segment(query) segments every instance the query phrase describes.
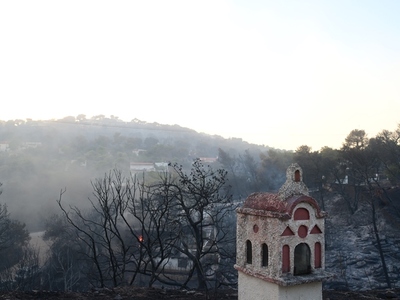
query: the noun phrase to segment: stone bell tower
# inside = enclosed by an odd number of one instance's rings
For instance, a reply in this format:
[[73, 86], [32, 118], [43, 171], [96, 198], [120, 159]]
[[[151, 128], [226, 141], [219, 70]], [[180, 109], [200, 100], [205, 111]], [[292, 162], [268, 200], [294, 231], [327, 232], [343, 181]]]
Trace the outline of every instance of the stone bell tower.
[[321, 210], [315, 199], [309, 196], [308, 190], [302, 180], [303, 176], [302, 170], [298, 164], [292, 164], [286, 171], [286, 181], [277, 194], [265, 193], [252, 193], [245, 201], [243, 207], [237, 209], [237, 259], [235, 267], [238, 271], [238, 300], [268, 299], [285, 300], [293, 299], [322, 300], [322, 280], [329, 277], [325, 271], [324, 218], [327, 214]]

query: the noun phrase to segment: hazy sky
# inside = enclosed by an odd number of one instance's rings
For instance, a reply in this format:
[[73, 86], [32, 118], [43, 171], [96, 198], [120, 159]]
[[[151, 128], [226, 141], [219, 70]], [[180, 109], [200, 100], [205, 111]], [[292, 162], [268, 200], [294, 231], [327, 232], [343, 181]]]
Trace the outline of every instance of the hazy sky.
[[383, 129], [394, 130], [400, 120], [400, 0], [367, 1], [338, 0], [332, 1], [275, 0], [209, 1], [99, 1], [70, 0], [60, 1], [11, 1], [0, 1], [0, 119], [47, 119], [86, 114], [88, 118], [94, 115], [114, 115], [125, 121], [134, 119], [165, 124], [176, 124], [202, 132], [229, 137], [237, 137], [253, 143], [268, 145], [277, 148], [294, 150], [301, 145], [308, 145], [317, 151], [323, 146], [338, 148], [352, 129], [364, 129], [371, 138]]

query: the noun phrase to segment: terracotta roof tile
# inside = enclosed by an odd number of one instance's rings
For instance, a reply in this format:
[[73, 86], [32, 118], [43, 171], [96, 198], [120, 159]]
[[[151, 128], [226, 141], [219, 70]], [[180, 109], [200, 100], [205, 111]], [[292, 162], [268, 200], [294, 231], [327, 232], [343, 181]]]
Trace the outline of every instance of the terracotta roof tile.
[[285, 214], [292, 216], [294, 208], [300, 203], [303, 202], [309, 203], [316, 211], [316, 216], [319, 218], [325, 217], [326, 213], [320, 210], [320, 208], [316, 200], [309, 196], [305, 195], [295, 195], [285, 200], [281, 200], [280, 196], [278, 194], [266, 193], [253, 193], [247, 197], [242, 208], [245, 209], [247, 208], [255, 210], [274, 212]]

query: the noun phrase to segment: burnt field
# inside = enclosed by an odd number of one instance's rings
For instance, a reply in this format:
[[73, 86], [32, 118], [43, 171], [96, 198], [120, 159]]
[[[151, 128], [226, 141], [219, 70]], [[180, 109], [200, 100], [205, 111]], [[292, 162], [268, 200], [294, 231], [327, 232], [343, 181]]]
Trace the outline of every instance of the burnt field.
[[[59, 292], [37, 291], [21, 292], [23, 291], [12, 291], [8, 292], [4, 291], [0, 292], [0, 299], [7, 299], [11, 300], [18, 299], [69, 299], [92, 300], [96, 299], [105, 300], [134, 300], [169, 299], [192, 300], [208, 299], [209, 300], [238, 300], [237, 290], [225, 290], [214, 292], [214, 291], [206, 293], [197, 291], [192, 291], [172, 289], [139, 288], [127, 287], [121, 287], [113, 289], [99, 289], [81, 293], [73, 292]], [[393, 289], [391, 290], [377, 290], [360, 292], [348, 291], [323, 291], [323, 300], [357, 300], [361, 299], [365, 300], [380, 299], [400, 299], [400, 289]]]

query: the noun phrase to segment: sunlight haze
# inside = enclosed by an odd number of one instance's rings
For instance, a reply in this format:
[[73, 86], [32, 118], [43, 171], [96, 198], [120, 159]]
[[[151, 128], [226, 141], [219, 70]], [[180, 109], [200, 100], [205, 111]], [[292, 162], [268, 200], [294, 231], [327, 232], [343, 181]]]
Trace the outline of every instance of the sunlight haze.
[[281, 149], [293, 150], [304, 144], [317, 151], [324, 146], [339, 148], [352, 129], [364, 129], [370, 138], [384, 129], [394, 130], [400, 121], [400, 1], [293, 1], [0, 1], [0, 119], [49, 119], [84, 114], [89, 118], [95, 115], [114, 115], [127, 122], [136, 118], [143, 121], [178, 125], [214, 135], [239, 138], [252, 143], [262, 144]]

